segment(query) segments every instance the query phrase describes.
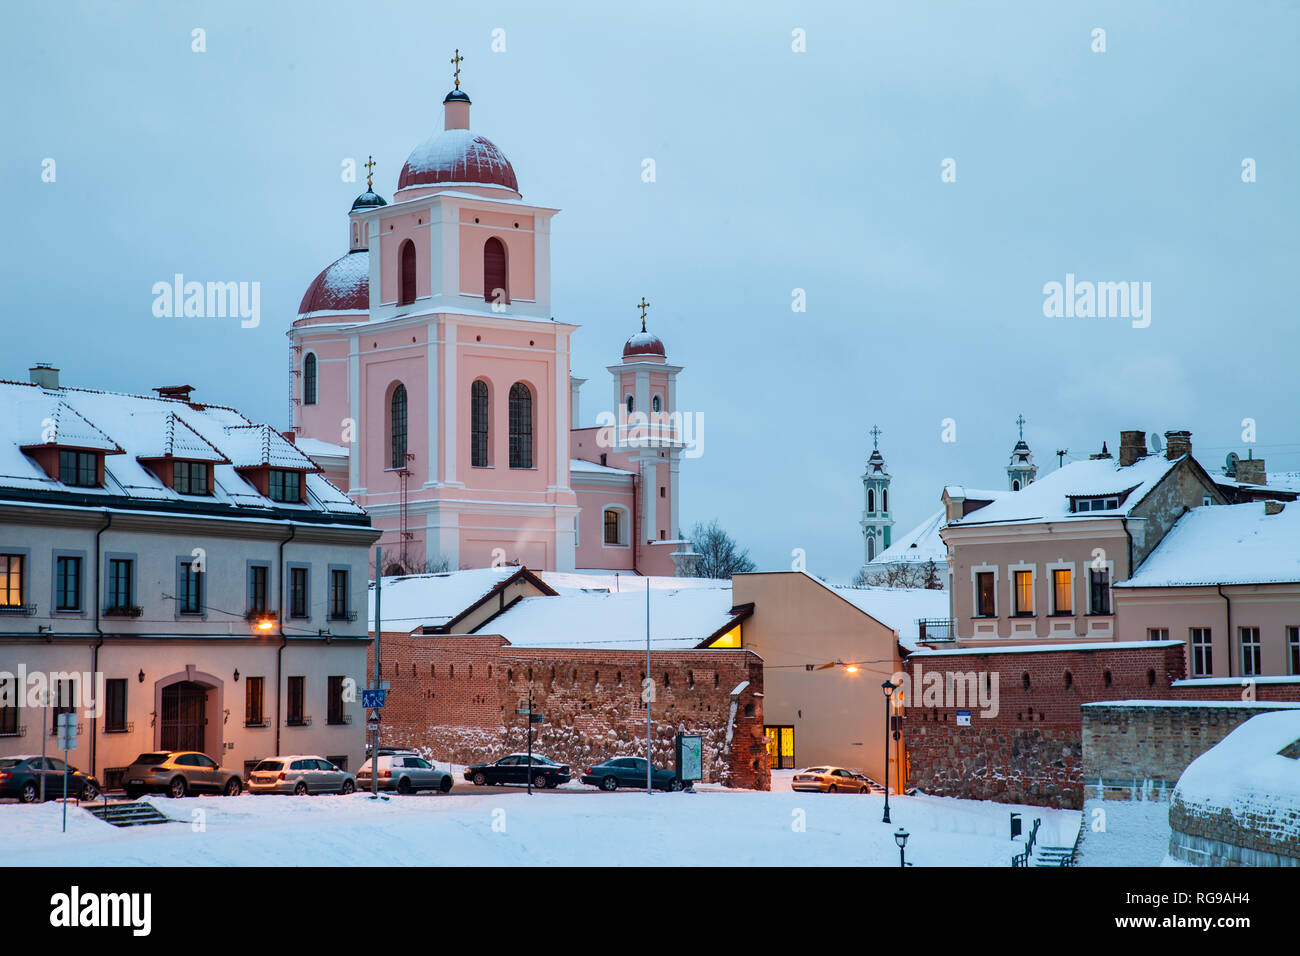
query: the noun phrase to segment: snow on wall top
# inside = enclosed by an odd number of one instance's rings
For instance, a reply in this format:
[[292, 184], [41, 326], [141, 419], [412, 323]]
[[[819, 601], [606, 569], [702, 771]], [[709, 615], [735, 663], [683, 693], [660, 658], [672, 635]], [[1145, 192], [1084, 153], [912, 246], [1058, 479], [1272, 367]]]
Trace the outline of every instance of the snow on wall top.
[[839, 585], [826, 585], [833, 591], [876, 620], [898, 632], [899, 643], [908, 651], [916, 650], [920, 636], [918, 621], [922, 619], [945, 618], [949, 615], [949, 597], [947, 591], [926, 589], [871, 587], [858, 588]]
[[367, 250], [355, 250], [341, 257], [322, 270], [308, 287], [300, 303], [299, 316], [319, 314], [349, 313], [369, 310], [369, 254]]
[[423, 185], [443, 184], [498, 185], [519, 193], [515, 172], [510, 163], [497, 146], [486, 138], [467, 129], [455, 128], [440, 130], [414, 149], [409, 156], [400, 174], [398, 188]]
[[1286, 503], [1279, 514], [1267, 515], [1264, 502], [1249, 502], [1235, 505], [1197, 507], [1182, 516], [1131, 578], [1114, 586], [1124, 588], [1291, 582], [1300, 581], [1300, 502]]
[[570, 472], [585, 473], [631, 476], [636, 472], [604, 465], [582, 459], [570, 459]]
[[[306, 474], [306, 502], [301, 504], [274, 502], [262, 496], [236, 469], [236, 465], [264, 463], [315, 470], [316, 466], [269, 426], [256, 425], [232, 408], [66, 386], [53, 393], [25, 383], [0, 382], [0, 488], [55, 492], [72, 490], [89, 498], [119, 496], [154, 501], [200, 502], [252, 509], [280, 509], [358, 516], [365, 513], [338, 489], [316, 473]], [[44, 418], [58, 405], [65, 405], [58, 442], [71, 443], [66, 423], [78, 420], [93, 424], [100, 448], [125, 452], [105, 455], [104, 486], [69, 488], [49, 476], [21, 449], [33, 435], [39, 436]], [[212, 496], [181, 495], [164, 485], [153, 471], [140, 462], [140, 458], [158, 457], [169, 449], [174, 457], [213, 462]], [[78, 439], [89, 437], [74, 431]]]
[[1241, 724], [1216, 745], [1192, 761], [1182, 774], [1172, 794], [1172, 802], [1180, 801], [1188, 811], [1214, 817], [1225, 811], [1244, 828], [1263, 831], [1274, 839], [1286, 839], [1293, 836], [1300, 811], [1300, 759], [1279, 752], [1299, 753], [1296, 746], [1300, 739], [1300, 711], [1288, 709], [1253, 717]]
[[[471, 569], [444, 573], [383, 577], [382, 611], [382, 628], [391, 631], [410, 631], [423, 626], [436, 627], [444, 625], [470, 607], [519, 570], [515, 565], [491, 568]], [[369, 629], [375, 628], [375, 588], [372, 581], [369, 592]]]
[[890, 546], [879, 554], [868, 566], [908, 563], [923, 564], [932, 560], [939, 564], [947, 561], [947, 547], [938, 533], [946, 526], [945, 512], [941, 510], [925, 519], [922, 523], [894, 541]]
[[[950, 523], [948, 527], [1031, 521], [1068, 521], [1127, 516], [1132, 510], [1182, 458], [1171, 461], [1163, 457], [1149, 456], [1128, 466], [1120, 467], [1115, 459], [1093, 459], [1071, 463], [1027, 485], [1018, 491], [1000, 493], [992, 503]], [[1070, 511], [1070, 496], [1115, 496], [1129, 491], [1127, 498], [1116, 509], [1075, 513]], [[967, 497], [978, 497], [973, 492]]]

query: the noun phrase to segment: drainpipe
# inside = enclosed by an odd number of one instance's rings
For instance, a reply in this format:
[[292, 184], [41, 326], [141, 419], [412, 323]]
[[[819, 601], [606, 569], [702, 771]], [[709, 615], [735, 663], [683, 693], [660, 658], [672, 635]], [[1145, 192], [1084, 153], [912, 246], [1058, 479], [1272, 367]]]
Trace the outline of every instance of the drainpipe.
[[[95, 681], [95, 676], [98, 672], [98, 661], [99, 651], [104, 642], [104, 635], [101, 625], [101, 544], [102, 534], [112, 525], [112, 512], [104, 511], [105, 522], [97, 532], [95, 540], [95, 580], [94, 607], [94, 627], [98, 638], [92, 647], [91, 670], [91, 680]], [[96, 776], [97, 748], [97, 722], [91, 719], [89, 771], [91, 778]], [[99, 701], [99, 706], [103, 707], [103, 701]]]
[[284, 554], [285, 545], [294, 539], [296, 532], [296, 526], [290, 522], [288, 536], [279, 543], [278, 575], [279, 579], [278, 628], [281, 642], [277, 651], [276, 674], [276, 717], [275, 750], [277, 756], [281, 751], [281, 731], [282, 659], [283, 651], [287, 645], [287, 637], [284, 630], [284, 624], [286, 615], [285, 602], [286, 588]]
[[1135, 570], [1133, 566], [1133, 542], [1131, 533], [1127, 526], [1127, 516], [1121, 516], [1122, 525], [1127, 541], [1127, 572], [1126, 577], [1132, 577]]
[[637, 550], [639, 542], [638, 535], [637, 515], [641, 502], [638, 494], [639, 480], [639, 473], [633, 472], [633, 502], [631, 522], [632, 526], [631, 530], [632, 560], [634, 574], [638, 574], [637, 565]]
[[1231, 631], [1232, 625], [1231, 602], [1229, 596], [1223, 592], [1223, 584], [1218, 584], [1217, 588], [1219, 595], [1225, 600], [1225, 611], [1227, 634], [1227, 667], [1228, 671], [1227, 676], [1232, 678], [1232, 636]]

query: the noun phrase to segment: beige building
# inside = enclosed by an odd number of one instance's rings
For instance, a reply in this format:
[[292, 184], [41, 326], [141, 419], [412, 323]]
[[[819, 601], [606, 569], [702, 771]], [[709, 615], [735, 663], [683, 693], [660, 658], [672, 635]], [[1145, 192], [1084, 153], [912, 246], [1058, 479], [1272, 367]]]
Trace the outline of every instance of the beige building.
[[[56, 369], [36, 368], [32, 384], [0, 383], [0, 749], [0, 755], [41, 752], [43, 741], [52, 753], [56, 712], [75, 711], [81, 739], [70, 763], [112, 786], [123, 767], [141, 752], [162, 749], [197, 749], [236, 769], [274, 753], [317, 753], [354, 767], [364, 750], [364, 723], [355, 688], [364, 686], [368, 635], [365, 615], [370, 546], [378, 536], [363, 511], [319, 475], [316, 464], [268, 426], [256, 425], [232, 409], [195, 402], [186, 388], [161, 389], [154, 398], [59, 386]], [[50, 710], [39, 704], [44, 690], [56, 691]]]
[[754, 607], [742, 630], [743, 647], [756, 653], [764, 660], [764, 720], [771, 768], [790, 769], [826, 764], [861, 770], [879, 783], [888, 776], [892, 790], [899, 780], [895, 757], [899, 750], [891, 740], [888, 770], [885, 755], [887, 703], [881, 685], [901, 670], [902, 655], [917, 646], [919, 620], [944, 615], [948, 596], [940, 590], [841, 587], [828, 585], [803, 572], [740, 573], [732, 579], [733, 601], [737, 607]]

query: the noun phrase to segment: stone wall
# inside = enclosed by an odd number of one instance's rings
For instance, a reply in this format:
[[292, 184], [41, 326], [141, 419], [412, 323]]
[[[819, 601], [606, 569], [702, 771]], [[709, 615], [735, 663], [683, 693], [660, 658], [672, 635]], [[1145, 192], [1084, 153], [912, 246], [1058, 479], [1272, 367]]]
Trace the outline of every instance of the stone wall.
[[[985, 650], [911, 655], [904, 667], [916, 688], [904, 719], [908, 780], [917, 789], [932, 794], [1074, 809], [1083, 807], [1082, 705], [1094, 701], [1170, 694], [1172, 683], [1183, 676], [1183, 650], [1181, 644], [1164, 642], [1145, 645], [1088, 646], [1088, 650], [1066, 645], [1041, 651]], [[926, 704], [922, 691], [926, 673], [965, 674], [996, 688], [996, 713], [982, 713], [979, 705], [915, 706], [918, 698]], [[970, 726], [958, 726], [957, 710], [970, 710]]]
[[[382, 724], [382, 744], [415, 747], [436, 760], [465, 764], [495, 760], [503, 754], [527, 749], [528, 723], [517, 711], [532, 689], [533, 709], [545, 714], [546, 722], [533, 725], [534, 749], [570, 766], [576, 774], [592, 764], [620, 755], [642, 756], [645, 751], [646, 709], [640, 698], [646, 663], [644, 651], [518, 648], [493, 635], [446, 636], [385, 633], [381, 653], [384, 679], [392, 682]], [[653, 652], [651, 659], [657, 694], [652, 706], [653, 727], [652, 752], [656, 766], [673, 767], [674, 737], [679, 730], [704, 736], [704, 781], [755, 789], [769, 789], [770, 781], [763, 729], [761, 660], [750, 651], [732, 649]], [[742, 685], [733, 717], [731, 693]]]

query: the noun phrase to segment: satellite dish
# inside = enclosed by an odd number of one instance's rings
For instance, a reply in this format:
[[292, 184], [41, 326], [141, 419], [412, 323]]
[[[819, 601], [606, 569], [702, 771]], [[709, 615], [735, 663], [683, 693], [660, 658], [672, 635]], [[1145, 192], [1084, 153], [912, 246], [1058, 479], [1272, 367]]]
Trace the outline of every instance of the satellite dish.
[[1159, 455], [1162, 451], [1162, 445], [1160, 437], [1158, 433], [1151, 433], [1149, 437], [1149, 446], [1154, 454]]

